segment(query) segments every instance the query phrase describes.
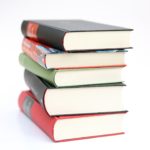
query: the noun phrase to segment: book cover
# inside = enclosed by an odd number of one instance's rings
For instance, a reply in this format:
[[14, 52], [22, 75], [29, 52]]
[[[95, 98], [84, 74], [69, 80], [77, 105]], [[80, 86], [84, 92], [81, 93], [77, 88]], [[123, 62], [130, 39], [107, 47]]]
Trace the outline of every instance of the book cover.
[[[129, 35], [128, 33], [133, 30], [132, 29], [121, 27], [110, 25], [81, 20], [24, 20], [21, 27], [23, 35], [27, 37], [31, 38], [47, 45], [49, 45], [57, 49], [68, 51], [72, 51], [94, 49], [104, 49], [127, 48], [131, 47], [129, 43]], [[110, 34], [107, 33], [110, 32]]]
[[99, 85], [85, 86], [58, 88], [53, 87], [53, 86], [46, 81], [42, 79], [30, 72], [26, 70], [25, 69], [24, 75], [24, 79], [26, 84], [35, 96], [40, 105], [41, 105], [50, 116], [63, 115], [87, 114], [104, 113], [117, 112], [124, 111], [124, 109], [122, 101], [122, 90], [125, 85], [126, 84], [120, 83], [107, 84]]
[[43, 67], [47, 69], [66, 69], [85, 68], [97, 68], [110, 67], [125, 66], [124, 57], [124, 56], [127, 51], [128, 50], [98, 50], [94, 51], [76, 52], [66, 52], [53, 48], [49, 46], [44, 45], [40, 43], [27, 38], [24, 38], [22, 44], [22, 48], [23, 52]]
[[[29, 91], [22, 91], [19, 96], [18, 103], [20, 110], [38, 126], [44, 132], [48, 135], [48, 137], [55, 142], [63, 142], [68, 141], [85, 139], [92, 138], [110, 136], [124, 134], [122, 130], [122, 126], [120, 121], [126, 112], [115, 113], [105, 114], [85, 115], [69, 116], [58, 116], [52, 117], [48, 116], [48, 115], [36, 100], [36, 99], [33, 94]], [[106, 127], [103, 127], [105, 131], [102, 132], [102, 131], [98, 129], [97, 124], [91, 124], [88, 128], [85, 125], [87, 118], [92, 123], [92, 122], [95, 117], [97, 117], [98, 122], [102, 117], [102, 121], [104, 117], [109, 117], [112, 124], [114, 123], [112, 127], [109, 121], [105, 123], [109, 123], [107, 129], [104, 128]], [[68, 121], [71, 121], [74, 120], [72, 123], [73, 125], [73, 130], [68, 130], [71, 125]], [[68, 126], [67, 129], [60, 123], [64, 123]], [[81, 132], [77, 132], [81, 129], [85, 131], [80, 133]], [[88, 134], [89, 129], [91, 133], [89, 133]], [[88, 132], [86, 134], [85, 133], [83, 132]], [[113, 120], [110, 118], [114, 118]], [[65, 123], [67, 121], [69, 123]], [[81, 127], [85, 126], [85, 128]], [[80, 121], [76, 121], [76, 120], [78, 120]], [[82, 124], [82, 126], [79, 125]], [[97, 130], [94, 129], [97, 128]], [[116, 126], [114, 125], [117, 124]], [[120, 126], [119, 128], [117, 127]], [[72, 133], [71, 135], [69, 134]]]
[[[123, 66], [112, 67], [100, 68], [90, 68], [72, 69], [46, 69], [41, 66], [30, 58], [30, 57], [23, 53], [19, 55], [19, 61], [21, 65], [31, 72], [44, 79], [51, 83], [53, 86], [58, 87], [67, 87], [74, 86], [91, 85], [100, 84], [111, 83], [122, 82], [122, 78], [121, 74], [123, 67]], [[113, 77], [112, 75], [113, 73]]]

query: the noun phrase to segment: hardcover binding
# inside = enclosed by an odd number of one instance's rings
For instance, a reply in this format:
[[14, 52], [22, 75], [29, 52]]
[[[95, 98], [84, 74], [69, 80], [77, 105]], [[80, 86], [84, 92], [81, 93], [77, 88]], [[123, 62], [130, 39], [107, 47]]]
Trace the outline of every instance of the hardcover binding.
[[24, 53], [25, 53], [36, 62], [42, 66], [43, 67], [47, 69], [45, 60], [46, 54], [53, 54], [62, 53], [62, 51], [60, 50], [55, 49], [49, 46], [44, 45], [40, 43], [33, 41], [29, 40], [31, 39], [25, 38], [24, 38], [22, 42], [22, 49]]
[[[101, 31], [132, 31], [132, 29], [130, 29], [122, 27], [115, 26], [104, 24], [97, 23], [81, 20], [27, 20], [23, 21], [21, 29], [24, 36], [27, 37], [37, 40], [44, 44], [49, 45], [51, 46], [51, 44], [54, 48], [62, 50], [67, 51], [64, 46], [64, 38], [66, 34], [66, 33], [73, 32], [82, 32]], [[123, 47], [126, 48], [131, 48], [129, 47]], [[107, 47], [106, 49], [108, 49]]]
[[[40, 128], [54, 141], [55, 141], [53, 135], [53, 131], [54, 125], [57, 119], [57, 117], [49, 117], [44, 111], [40, 105], [36, 100], [32, 93], [29, 91], [23, 91], [19, 96], [18, 103], [20, 110], [28, 117]], [[26, 101], [31, 101], [32, 99], [32, 107], [28, 107], [30, 106], [28, 105], [25, 106], [25, 103], [30, 103]], [[28, 112], [25, 111], [28, 110]], [[24, 108], [27, 107], [26, 109]], [[29, 114], [31, 115], [26, 115]]]
[[45, 55], [48, 53], [45, 51], [41, 51], [39, 45], [32, 44], [36, 42], [31, 43], [30, 40], [26, 39], [24, 39], [22, 43], [22, 49], [24, 53], [25, 53], [36, 62], [42, 66], [42, 67], [47, 68], [45, 62]]
[[[45, 26], [36, 22], [30, 21], [23, 21], [21, 29], [24, 36], [27, 37], [31, 38], [32, 39], [37, 40], [44, 44], [52, 46], [51, 45], [57, 49], [64, 50], [65, 52], [65, 49], [63, 45], [63, 40], [66, 33], [66, 31], [61, 30], [57, 28], [58, 29], [49, 26]], [[32, 29], [34, 30], [30, 29], [31, 24], [32, 25], [34, 29]]]
[[32, 73], [26, 70], [24, 72], [24, 78], [25, 82], [27, 85], [31, 90], [37, 99], [38, 101], [41, 105], [42, 106], [44, 107], [44, 96], [47, 89], [47, 86], [44, 84], [43, 83], [37, 76], [33, 76]]
[[[83, 117], [91, 117], [91, 115], [86, 115], [70, 116], [52, 117], [48, 116], [48, 115], [36, 100], [36, 99], [30, 91], [23, 91], [19, 96], [18, 103], [20, 110], [27, 116], [40, 128], [45, 132], [48, 136], [49, 137], [55, 142], [64, 142], [68, 141], [79, 140], [93, 138], [109, 136], [120, 135], [120, 134], [124, 134], [124, 132], [114, 133], [107, 134], [103, 135], [92, 136], [84, 137], [69, 139], [59, 140], [55, 140], [54, 135], [54, 127], [57, 120], [62, 119], [70, 119], [76, 117], [74, 118]], [[112, 115], [111, 113], [109, 114], [95, 114], [98, 115]], [[121, 113], [125, 113], [127, 112], [123, 112]]]
[[[49, 54], [57, 54], [55, 55], [62, 53], [68, 54], [67, 53], [69, 52], [64, 52], [60, 50], [52, 48], [52, 47], [44, 45], [36, 41], [36, 42], [27, 38], [24, 38], [22, 42], [22, 49], [24, 53], [25, 53], [33, 60], [46, 69], [55, 69], [59, 70], [64, 69], [73, 69], [90, 68], [99, 68], [116, 67], [124, 67], [127, 65], [125, 64], [108, 65], [106, 66], [87, 66], [71, 67], [63, 67], [51, 68], [47, 68], [46, 61], [46, 55]], [[118, 50], [117, 49], [114, 53], [117, 52], [121, 52]], [[99, 53], [101, 51], [95, 51], [95, 53]], [[113, 52], [113, 50], [111, 51]], [[108, 53], [108, 50], [107, 51]]]

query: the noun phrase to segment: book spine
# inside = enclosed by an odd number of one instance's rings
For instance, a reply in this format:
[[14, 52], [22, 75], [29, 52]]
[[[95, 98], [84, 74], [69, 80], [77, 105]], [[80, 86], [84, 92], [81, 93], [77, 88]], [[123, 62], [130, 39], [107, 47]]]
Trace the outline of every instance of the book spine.
[[23, 21], [22, 26], [21, 24], [21, 29], [24, 36], [27, 37], [28, 37], [35, 40], [47, 45], [53, 46], [54, 48], [62, 50], [66, 50], [65, 49], [63, 45], [63, 40], [66, 33], [66, 31], [61, 30], [57, 28], [54, 28], [49, 26], [45, 26], [32, 21]]
[[39, 48], [37, 48], [41, 45], [36, 42], [32, 42], [26, 38], [24, 38], [22, 42], [22, 48], [23, 52], [27, 54], [30, 58], [39, 64], [43, 67], [47, 69], [45, 60], [46, 54], [49, 53], [45, 51]]
[[29, 91], [23, 91], [19, 96], [18, 103], [20, 110], [28, 117], [40, 128], [54, 141], [53, 130], [56, 120], [56, 117], [51, 117], [47, 115], [40, 105], [36, 100], [35, 97], [33, 97], [32, 93]]
[[24, 69], [26, 69], [38, 76], [46, 80], [52, 84], [53, 85], [57, 87], [57, 85], [55, 83], [55, 78], [54, 80], [55, 76], [56, 70], [48, 70], [44, 68], [30, 58], [30, 57], [23, 53], [21, 53], [19, 57], [19, 61], [22, 66], [26, 68]]
[[30, 72], [26, 70], [24, 72], [24, 78], [25, 82], [29, 88], [35, 96], [39, 103], [44, 107], [44, 96], [47, 89], [47, 87], [38, 77], [34, 75]]

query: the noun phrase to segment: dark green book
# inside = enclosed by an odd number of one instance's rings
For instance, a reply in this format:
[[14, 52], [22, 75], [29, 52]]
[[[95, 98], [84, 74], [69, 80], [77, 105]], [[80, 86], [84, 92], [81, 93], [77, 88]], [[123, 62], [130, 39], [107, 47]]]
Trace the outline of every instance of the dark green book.
[[63, 69], [59, 70], [53, 69], [46, 69], [41, 66], [25, 54], [23, 53], [21, 53], [19, 57], [20, 64], [24, 66], [27, 70], [44, 79], [51, 83], [53, 86], [58, 87], [65, 87], [87, 85], [95, 85], [102, 84], [115, 83], [122, 82], [121, 76], [121, 72], [123, 67], [105, 68], [90, 68], [72, 69]]

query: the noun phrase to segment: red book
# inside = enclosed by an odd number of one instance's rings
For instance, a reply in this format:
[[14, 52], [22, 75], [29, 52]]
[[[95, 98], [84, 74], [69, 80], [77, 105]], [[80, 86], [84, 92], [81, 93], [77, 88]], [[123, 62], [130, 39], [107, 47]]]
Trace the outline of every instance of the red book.
[[80, 52], [64, 52], [62, 51], [49, 46], [44, 45], [36, 41], [26, 38], [25, 37], [22, 43], [22, 48], [23, 52], [27, 54], [30, 58], [39, 64], [43, 67], [47, 69], [60, 69], [79, 68], [95, 68], [114, 67], [122, 67], [126, 66], [125, 63], [124, 57], [126, 50], [103, 50]]
[[20, 93], [19, 100], [18, 99], [19, 106], [22, 112], [27, 116], [49, 136], [52, 140], [56, 142], [65, 141], [75, 140], [100, 137], [106, 136], [119, 135], [124, 133], [122, 129], [122, 124], [123, 118], [126, 112], [114, 113], [85, 115], [55, 116], [51, 117], [48, 115], [37, 101], [34, 96], [30, 91], [24, 91]]

